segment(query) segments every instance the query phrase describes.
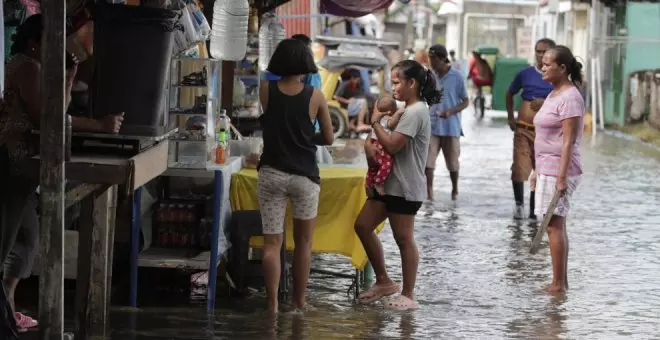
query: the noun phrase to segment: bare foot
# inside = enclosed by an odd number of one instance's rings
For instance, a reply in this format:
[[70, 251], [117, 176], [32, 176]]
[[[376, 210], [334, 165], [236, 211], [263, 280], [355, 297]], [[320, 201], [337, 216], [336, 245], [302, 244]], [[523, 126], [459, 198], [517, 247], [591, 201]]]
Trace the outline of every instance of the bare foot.
[[458, 192], [456, 191], [452, 191], [451, 195], [451, 199], [454, 200], [458, 199], [457, 198]]
[[552, 283], [545, 287], [546, 292], [553, 294], [561, 293], [565, 293], [565, 285], [561, 284]]
[[384, 185], [380, 184], [382, 185], [376, 185], [374, 186], [375, 190], [379, 193], [378, 194], [382, 196], [385, 195]]
[[393, 295], [399, 292], [400, 288], [394, 281], [389, 280], [389, 281], [381, 283], [377, 283], [359, 295], [358, 300], [363, 304], [368, 304], [379, 300], [384, 297]]
[[287, 311], [287, 313], [295, 313], [312, 312], [317, 310], [316, 308], [312, 306], [307, 303], [305, 303], [305, 304], [301, 306], [296, 304], [292, 304], [290, 308]]

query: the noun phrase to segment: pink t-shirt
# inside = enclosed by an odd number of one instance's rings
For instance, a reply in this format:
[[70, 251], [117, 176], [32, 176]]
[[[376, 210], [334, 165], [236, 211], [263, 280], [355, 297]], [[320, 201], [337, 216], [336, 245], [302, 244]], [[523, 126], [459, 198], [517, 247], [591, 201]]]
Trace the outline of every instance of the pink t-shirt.
[[536, 170], [538, 174], [553, 176], [558, 176], [563, 141], [562, 122], [563, 120], [574, 117], [580, 117], [579, 122], [579, 127], [575, 143], [567, 172], [567, 176], [574, 176], [582, 174], [581, 158], [580, 153], [580, 146], [584, 128], [584, 118], [585, 108], [584, 99], [577, 87], [572, 87], [557, 93], [551, 93], [547, 98], [539, 111], [535, 116], [534, 121], [536, 135], [534, 147], [535, 147]]

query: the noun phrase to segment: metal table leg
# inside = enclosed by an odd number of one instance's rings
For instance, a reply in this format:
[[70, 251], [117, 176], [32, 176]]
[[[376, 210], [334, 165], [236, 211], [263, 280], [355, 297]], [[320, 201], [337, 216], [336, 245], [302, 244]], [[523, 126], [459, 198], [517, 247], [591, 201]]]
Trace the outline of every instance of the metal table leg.
[[223, 178], [222, 171], [216, 169], [214, 176], [214, 196], [213, 219], [211, 242], [211, 249], [209, 265], [207, 312], [212, 312], [214, 309], [216, 293], [218, 257], [218, 242], [220, 230], [222, 206], [223, 202]]
[[130, 278], [130, 303], [131, 307], [137, 307], [138, 263], [139, 250], [140, 242], [141, 220], [141, 198], [142, 188], [137, 188], [134, 193], [132, 213], [131, 234]]

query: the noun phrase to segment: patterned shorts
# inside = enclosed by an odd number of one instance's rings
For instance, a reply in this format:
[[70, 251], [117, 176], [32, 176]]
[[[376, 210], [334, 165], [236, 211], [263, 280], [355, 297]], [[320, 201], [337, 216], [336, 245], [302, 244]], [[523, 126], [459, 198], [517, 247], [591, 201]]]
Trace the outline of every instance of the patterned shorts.
[[317, 217], [320, 188], [318, 184], [306, 177], [295, 175], [280, 171], [268, 166], [260, 167], [258, 178], [258, 196], [262, 221], [263, 234], [280, 234], [284, 232], [284, 227], [287, 204], [290, 199], [292, 206], [293, 218], [301, 220], [309, 220]]
[[[556, 176], [538, 175], [537, 177], [536, 190], [536, 215], [540, 217], [544, 216], [556, 191]], [[568, 187], [565, 195], [559, 199], [557, 206], [554, 212], [554, 215], [566, 217], [569, 211], [570, 206], [569, 202], [574, 192], [577, 188], [581, 180], [581, 176], [569, 176], [567, 180]]]

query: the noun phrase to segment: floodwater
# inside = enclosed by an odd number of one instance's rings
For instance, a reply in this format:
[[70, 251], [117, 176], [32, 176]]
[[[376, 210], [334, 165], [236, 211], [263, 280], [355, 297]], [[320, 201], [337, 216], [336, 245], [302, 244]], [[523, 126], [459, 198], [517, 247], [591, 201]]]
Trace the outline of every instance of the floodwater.
[[[351, 280], [313, 275], [310, 284], [310, 303], [319, 310], [304, 315], [282, 314], [274, 320], [267, 318], [263, 308], [265, 301], [259, 295], [240, 301], [220, 299], [215, 315], [207, 317], [202, 304], [175, 308], [143, 307], [139, 313], [116, 311], [112, 313], [111, 339], [485, 339], [643, 339], [660, 338], [660, 183], [660, 152], [635, 142], [600, 134], [594, 142], [586, 135], [582, 150], [585, 174], [573, 201], [568, 223], [570, 241], [569, 278], [571, 289], [563, 296], [550, 296], [541, 290], [550, 280], [551, 263], [546, 243], [536, 255], [529, 255], [528, 248], [537, 226], [529, 221], [516, 222], [512, 219], [513, 205], [510, 172], [512, 134], [503, 120], [486, 119], [478, 124], [466, 113], [464, 119], [465, 137], [462, 141], [460, 192], [456, 204], [449, 201], [450, 184], [447, 172], [442, 166], [438, 167], [435, 186], [437, 202], [434, 213], [429, 217], [417, 216], [415, 229], [421, 259], [416, 292], [420, 310], [402, 313], [384, 310], [381, 304], [362, 306], [354, 303], [347, 293]], [[395, 280], [400, 281], [400, 258], [390, 230], [386, 229], [381, 235], [385, 249], [389, 273]], [[351, 272], [348, 259], [339, 256], [323, 255], [315, 258], [313, 267]]]

